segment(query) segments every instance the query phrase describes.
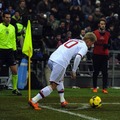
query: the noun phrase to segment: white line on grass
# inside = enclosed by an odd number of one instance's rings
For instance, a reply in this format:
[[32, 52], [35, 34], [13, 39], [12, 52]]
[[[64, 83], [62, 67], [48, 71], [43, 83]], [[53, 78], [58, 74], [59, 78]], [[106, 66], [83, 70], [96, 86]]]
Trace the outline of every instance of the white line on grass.
[[[111, 104], [116, 105], [120, 105], [120, 102], [112, 103], [107, 103], [109, 102], [105, 103], [101, 103], [104, 104]], [[68, 104], [74, 105], [75, 104], [88, 105], [88, 103], [70, 103]], [[57, 103], [45, 103], [48, 104], [59, 104]]]
[[[71, 112], [67, 110], [68, 111], [64, 110], [53, 108], [49, 106], [40, 105], [41, 107], [55, 111], [56, 111], [68, 114], [72, 115], [83, 118], [87, 120], [101, 120], [99, 119], [98, 119], [88, 116], [81, 114]], [[77, 109], [84, 109], [89, 108], [87, 103], [80, 103], [80, 104], [85, 106], [82, 107]], [[120, 103], [120, 102], [116, 102], [118, 103], [101, 103], [104, 104], [108, 104], [119, 105]], [[57, 103], [45, 103], [48, 104], [59, 104]], [[77, 103], [68, 103], [71, 104], [79, 104]]]
[[101, 120], [99, 119], [98, 119], [91, 117], [81, 114], [75, 113], [68, 111], [63, 110], [54, 108], [47, 106], [45, 106], [41, 105], [43, 106], [39, 105], [43, 108], [50, 109], [51, 110], [60, 112], [65, 113], [71, 115], [72, 115], [83, 118], [87, 120]]
[[120, 105], [120, 103], [118, 102], [116, 103], [101, 103], [104, 104], [111, 104], [116, 105]]

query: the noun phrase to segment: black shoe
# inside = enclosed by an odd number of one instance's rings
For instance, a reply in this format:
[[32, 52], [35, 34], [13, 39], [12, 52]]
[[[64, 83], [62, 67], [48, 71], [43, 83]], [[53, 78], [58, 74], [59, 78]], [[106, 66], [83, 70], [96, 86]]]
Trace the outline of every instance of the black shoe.
[[13, 90], [12, 92], [13, 94], [18, 96], [22, 96], [22, 95], [19, 90], [15, 89], [17, 90]]

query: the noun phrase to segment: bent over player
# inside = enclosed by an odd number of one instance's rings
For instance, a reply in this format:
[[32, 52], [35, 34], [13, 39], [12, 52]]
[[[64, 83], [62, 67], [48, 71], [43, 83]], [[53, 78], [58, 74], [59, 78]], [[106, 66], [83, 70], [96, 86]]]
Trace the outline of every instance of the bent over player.
[[51, 92], [57, 88], [57, 90], [61, 93], [60, 96], [61, 106], [64, 107], [68, 104], [65, 99], [64, 96], [64, 92], [63, 94], [64, 88], [63, 81], [65, 72], [67, 67], [70, 63], [70, 61], [73, 57], [74, 58], [74, 62], [71, 74], [71, 78], [74, 79], [76, 78], [76, 71], [80, 62], [82, 57], [87, 54], [88, 48], [92, 46], [96, 40], [96, 36], [91, 32], [89, 32], [85, 34], [84, 40], [72, 39], [69, 40], [60, 46], [52, 53], [48, 61], [48, 65], [52, 72], [51, 71], [50, 80], [50, 85], [47, 86], [40, 90], [38, 94], [29, 101], [29, 105], [33, 107], [36, 110], [41, 110], [41, 109], [38, 105], [38, 101], [47, 96], [51, 94]]

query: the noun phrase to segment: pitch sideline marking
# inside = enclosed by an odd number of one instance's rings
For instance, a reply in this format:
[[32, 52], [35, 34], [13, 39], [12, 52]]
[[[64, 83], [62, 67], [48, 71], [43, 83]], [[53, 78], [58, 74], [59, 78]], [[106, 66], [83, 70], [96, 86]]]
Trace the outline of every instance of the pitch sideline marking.
[[41, 106], [40, 104], [41, 107], [55, 111], [56, 111], [68, 114], [76, 116], [89, 120], [101, 120], [99, 119], [98, 119], [91, 117], [81, 114], [75, 113], [68, 111], [63, 110], [54, 108], [47, 106], [42, 106], [44, 105]]
[[[65, 113], [76, 116], [89, 120], [101, 120], [99, 119], [98, 119], [91, 117], [81, 114], [75, 113], [68, 111], [63, 110], [54, 108], [47, 106], [42, 106], [44, 105], [41, 106], [40, 104], [41, 107], [52, 110], [60, 112]], [[118, 104], [119, 106], [120, 103], [118, 102], [116, 103], [101, 103], [104, 104]], [[82, 103], [82, 105], [89, 105], [86, 103]], [[82, 107], [84, 108], [80, 108], [82, 109], [86, 109], [86, 107]], [[68, 103], [71, 104], [77, 104], [75, 103]], [[59, 104], [57, 103], [52, 103], [53, 104]], [[51, 103], [47, 103], [47, 104], [51, 104]]]
[[[120, 105], [120, 102], [112, 103], [111, 103], [106, 102], [101, 104], [111, 104], [116, 105]], [[87, 105], [88, 105], [88, 103], [68, 103], [70, 104], [74, 104], [72, 105], [76, 104]], [[59, 104], [57, 103], [45, 103], [48, 104]]]

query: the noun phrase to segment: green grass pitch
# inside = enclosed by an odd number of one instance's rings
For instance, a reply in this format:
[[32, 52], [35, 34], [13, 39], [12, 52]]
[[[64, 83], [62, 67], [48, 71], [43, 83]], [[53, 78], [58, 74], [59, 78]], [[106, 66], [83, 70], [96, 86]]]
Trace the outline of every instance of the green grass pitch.
[[[65, 97], [69, 104], [66, 108], [62, 108], [60, 107], [59, 98], [57, 91], [53, 91], [51, 95], [39, 101], [39, 105], [41, 106], [42, 110], [38, 111], [32, 109], [28, 104], [28, 92], [27, 90], [23, 90], [21, 91], [23, 95], [21, 96], [13, 96], [11, 92], [11, 90], [1, 90], [0, 93], [0, 120], [120, 120], [120, 89], [114, 89], [110, 88], [108, 89], [109, 93], [107, 94], [103, 94], [101, 91], [101, 89], [98, 90], [98, 93], [92, 93], [92, 90], [89, 88], [74, 89], [70, 88], [65, 88]], [[102, 107], [97, 109], [94, 109], [89, 106], [89, 100], [93, 95], [97, 95], [101, 97], [102, 101]], [[36, 95], [39, 91], [40, 90], [31, 90], [31, 93], [32, 97]]]

